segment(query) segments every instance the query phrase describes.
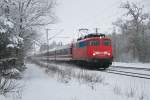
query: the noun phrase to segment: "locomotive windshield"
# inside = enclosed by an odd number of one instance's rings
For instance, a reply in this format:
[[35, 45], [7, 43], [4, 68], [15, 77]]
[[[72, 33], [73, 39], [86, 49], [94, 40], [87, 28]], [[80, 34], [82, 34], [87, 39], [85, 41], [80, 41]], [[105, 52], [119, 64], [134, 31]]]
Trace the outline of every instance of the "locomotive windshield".
[[104, 40], [103, 44], [104, 42], [104, 45], [108, 46], [112, 44], [111, 43], [110, 40]]
[[92, 46], [96, 46], [100, 44], [98, 40], [91, 40], [90, 42], [89, 40], [89, 45]]

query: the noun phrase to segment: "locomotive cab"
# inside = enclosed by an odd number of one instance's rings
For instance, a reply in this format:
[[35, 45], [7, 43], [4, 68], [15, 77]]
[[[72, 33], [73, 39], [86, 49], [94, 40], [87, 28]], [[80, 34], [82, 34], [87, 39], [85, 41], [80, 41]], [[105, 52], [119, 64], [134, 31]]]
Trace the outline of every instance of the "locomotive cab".
[[92, 38], [89, 40], [88, 41], [89, 45], [87, 47], [87, 58], [90, 58], [88, 59], [90, 62], [94, 62], [102, 66], [109, 66], [111, 64], [112, 60], [112, 48], [111, 41], [110, 39], [106, 37], [103, 38], [99, 37], [95, 37], [97, 38]]

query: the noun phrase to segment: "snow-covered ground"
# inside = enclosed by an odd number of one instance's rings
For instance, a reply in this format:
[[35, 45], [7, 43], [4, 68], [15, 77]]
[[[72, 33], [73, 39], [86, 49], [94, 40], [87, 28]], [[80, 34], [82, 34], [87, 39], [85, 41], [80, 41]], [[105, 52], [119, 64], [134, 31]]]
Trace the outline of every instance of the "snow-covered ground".
[[[121, 97], [119, 96], [111, 95], [111, 89], [108, 87], [106, 87], [102, 84], [97, 84], [94, 90], [90, 87], [88, 83], [86, 84], [82, 84], [73, 79], [68, 82], [70, 83], [65, 83], [58, 80], [57, 77], [53, 78], [49, 76], [46, 74], [45, 73], [44, 69], [42, 70], [37, 66], [33, 64], [28, 64], [29, 67], [26, 74], [25, 75], [25, 80], [27, 80], [26, 86], [27, 85], [26, 89], [24, 91], [23, 95], [22, 100], [86, 100], [97, 100], [101, 99], [105, 100], [109, 100], [113, 98], [116, 100], [117, 99], [121, 99]], [[107, 96], [108, 95], [110, 96]]]
[[[42, 68], [37, 65], [33, 64], [27, 64], [28, 69], [26, 71], [22, 80], [22, 82], [24, 85], [24, 87], [21, 100], [149, 100], [150, 98], [150, 94], [149, 96], [150, 90], [150, 80], [136, 78], [106, 73], [105, 72], [86, 70], [82, 70], [78, 68], [72, 68], [68, 65], [55, 65], [60, 69], [65, 70], [65, 68], [68, 72], [68, 68], [71, 68], [70, 72], [74, 72], [75, 74], [79, 74], [82, 72], [86, 72], [86, 74], [90, 75], [94, 75], [98, 76], [102, 78], [102, 82], [93, 82], [95, 83], [88, 81], [82, 81], [76, 77], [71, 77], [74, 75], [69, 74], [71, 78], [66, 82], [65, 82], [61, 80], [59, 75], [62, 75], [57, 73], [53, 73], [52, 71], [46, 72], [46, 68]], [[0, 100], [12, 100], [11, 96], [6, 98], [0, 96]], [[65, 78], [66, 77], [61, 77], [61, 78]]]

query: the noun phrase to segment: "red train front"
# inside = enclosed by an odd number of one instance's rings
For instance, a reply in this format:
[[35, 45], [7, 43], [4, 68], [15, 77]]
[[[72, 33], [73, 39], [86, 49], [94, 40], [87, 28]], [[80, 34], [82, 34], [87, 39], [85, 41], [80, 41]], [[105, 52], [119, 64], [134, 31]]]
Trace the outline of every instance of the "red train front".
[[107, 37], [103, 34], [90, 34], [88, 35], [83, 38], [78, 39], [78, 41], [77, 42], [73, 44], [72, 53], [72, 59], [78, 61], [84, 62], [90, 64], [95, 66], [93, 67], [104, 68], [110, 67], [108, 66], [112, 64], [113, 55], [112, 57], [112, 47], [110, 38]]

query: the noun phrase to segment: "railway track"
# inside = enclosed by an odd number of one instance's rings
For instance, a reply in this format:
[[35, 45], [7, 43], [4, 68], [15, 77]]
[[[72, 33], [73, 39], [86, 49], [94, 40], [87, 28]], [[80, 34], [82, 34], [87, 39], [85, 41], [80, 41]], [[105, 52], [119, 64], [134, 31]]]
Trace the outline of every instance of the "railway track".
[[[127, 76], [141, 78], [146, 79], [150, 79], [150, 69], [148, 68], [143, 68], [129, 67], [115, 66], [109, 68], [105, 71], [103, 71], [103, 72], [115, 74]], [[136, 71], [138, 70], [139, 71], [143, 71], [143, 73], [139, 72]], [[145, 72], [147, 73], [144, 73]]]
[[[144, 68], [130, 67], [116, 66], [111, 66], [111, 67], [105, 70], [104, 69], [103, 72], [115, 74], [127, 76], [132, 77], [141, 78], [146, 79], [150, 79], [150, 72], [150, 68]], [[142, 71], [143, 73], [139, 72], [137, 71]], [[78, 67], [80, 66], [78, 65], [77, 65]], [[144, 73], [145, 71], [147, 73]], [[86, 69], [85, 66], [84, 68]], [[102, 71], [102, 70], [98, 70], [101, 71]], [[149, 74], [147, 74], [148, 72]]]

